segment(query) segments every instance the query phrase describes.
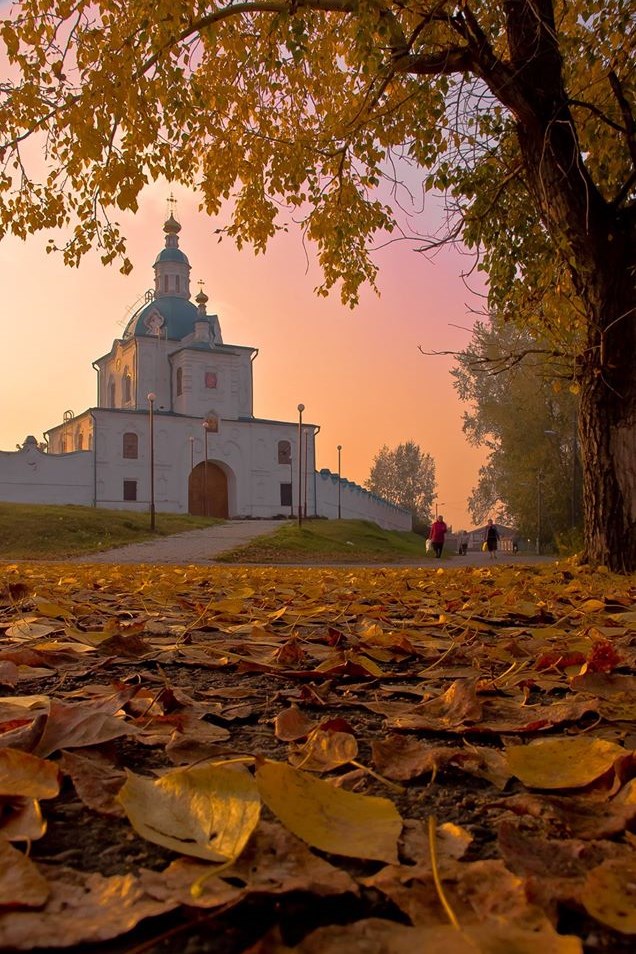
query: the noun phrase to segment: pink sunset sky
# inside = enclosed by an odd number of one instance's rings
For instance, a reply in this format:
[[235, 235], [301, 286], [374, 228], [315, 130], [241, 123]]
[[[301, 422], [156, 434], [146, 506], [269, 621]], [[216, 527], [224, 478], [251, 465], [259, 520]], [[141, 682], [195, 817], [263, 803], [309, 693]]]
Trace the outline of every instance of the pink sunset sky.
[[[460, 279], [472, 262], [454, 249], [443, 250], [432, 262], [404, 242], [396, 242], [377, 252], [380, 298], [366, 288], [355, 311], [341, 305], [337, 291], [324, 300], [313, 293], [321, 278], [317, 266], [308, 259], [298, 231], [274, 239], [265, 255], [255, 256], [250, 247], [239, 252], [227, 238], [220, 243], [214, 232], [222, 223], [198, 211], [198, 198], [184, 189], [175, 188], [176, 213], [182, 227], [179, 244], [190, 260], [193, 298], [200, 279], [209, 297], [208, 313], [218, 313], [225, 342], [259, 348], [254, 365], [254, 414], [269, 419], [297, 421], [297, 403], [305, 404], [304, 421], [319, 425], [317, 464], [337, 472], [337, 445], [342, 444], [342, 475], [362, 484], [380, 447], [412, 440], [435, 458], [439, 509], [456, 530], [473, 524], [465, 506], [485, 453], [468, 445], [462, 431], [463, 406], [457, 399], [450, 375], [452, 358], [424, 355], [419, 351], [447, 351], [465, 347], [480, 299]], [[4, 316], [0, 368], [0, 449], [11, 450], [30, 433], [41, 439], [45, 430], [60, 422], [66, 409], [78, 413], [96, 403], [96, 374], [90, 362], [109, 351], [114, 338], [121, 336], [131, 309], [153, 284], [153, 261], [165, 242], [162, 227], [166, 216], [169, 187], [160, 182], [145, 189], [137, 216], [118, 216], [128, 240], [128, 253], [135, 267], [127, 278], [115, 266], [103, 267], [96, 253], [88, 254], [78, 269], [65, 268], [59, 255], [44, 253], [48, 233], [22, 241], [10, 237], [0, 242]]]

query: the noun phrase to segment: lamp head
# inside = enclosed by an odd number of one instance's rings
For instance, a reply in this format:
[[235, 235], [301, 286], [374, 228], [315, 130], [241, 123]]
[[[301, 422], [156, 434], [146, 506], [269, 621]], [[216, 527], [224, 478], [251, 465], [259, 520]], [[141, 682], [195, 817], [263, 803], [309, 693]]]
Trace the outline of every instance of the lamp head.
[[305, 409], [305, 408], [304, 404], [300, 403], [297, 408], [300, 413], [302, 413]]
[[154, 392], [150, 392], [147, 396], [148, 402], [153, 403], [156, 399], [156, 395]]

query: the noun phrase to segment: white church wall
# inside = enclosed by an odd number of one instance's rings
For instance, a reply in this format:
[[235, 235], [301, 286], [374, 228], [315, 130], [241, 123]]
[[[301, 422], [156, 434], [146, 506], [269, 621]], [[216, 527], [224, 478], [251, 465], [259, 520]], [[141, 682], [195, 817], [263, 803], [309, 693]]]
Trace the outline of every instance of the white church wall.
[[359, 485], [343, 478], [339, 480], [338, 475], [322, 468], [316, 475], [317, 512], [319, 516], [334, 519], [338, 517], [338, 486], [340, 482], [340, 510], [342, 519], [360, 519], [371, 520], [384, 529], [404, 531], [410, 531], [412, 527], [412, 517], [410, 512], [387, 502]]
[[6, 502], [60, 504], [92, 505], [94, 497], [94, 482], [93, 455], [88, 450], [53, 456], [40, 451], [35, 443], [27, 444], [23, 449], [15, 452], [0, 451], [0, 499]]
[[[169, 411], [171, 407], [172, 394], [169, 371], [170, 365], [167, 355], [177, 347], [176, 342], [167, 342], [159, 337], [136, 337], [138, 351], [137, 358], [137, 371], [136, 394], [137, 408], [147, 411], [149, 404], [147, 397], [149, 393], [155, 394], [155, 409]], [[103, 401], [101, 406], [106, 406]]]

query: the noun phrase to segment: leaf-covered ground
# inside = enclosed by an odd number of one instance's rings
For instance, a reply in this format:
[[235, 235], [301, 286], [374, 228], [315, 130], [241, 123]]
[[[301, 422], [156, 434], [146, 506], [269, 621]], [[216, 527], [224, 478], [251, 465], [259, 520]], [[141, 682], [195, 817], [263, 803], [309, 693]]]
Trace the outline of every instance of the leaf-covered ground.
[[109, 567], [5, 564], [0, 579], [0, 949], [68, 948], [76, 952], [317, 952], [484, 952], [488, 954], [618, 954], [632, 950], [636, 931], [635, 740], [636, 581], [569, 565], [459, 569]]

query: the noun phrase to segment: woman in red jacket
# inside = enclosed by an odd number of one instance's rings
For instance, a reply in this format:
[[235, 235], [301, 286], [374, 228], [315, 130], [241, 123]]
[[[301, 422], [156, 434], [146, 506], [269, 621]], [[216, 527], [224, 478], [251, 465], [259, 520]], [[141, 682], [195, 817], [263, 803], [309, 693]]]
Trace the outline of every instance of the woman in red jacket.
[[441, 558], [447, 526], [444, 522], [442, 515], [438, 515], [431, 527], [429, 537], [431, 541], [436, 558]]

